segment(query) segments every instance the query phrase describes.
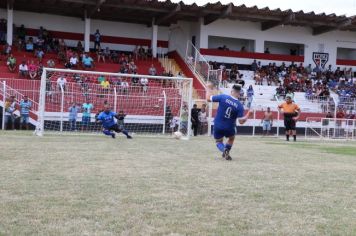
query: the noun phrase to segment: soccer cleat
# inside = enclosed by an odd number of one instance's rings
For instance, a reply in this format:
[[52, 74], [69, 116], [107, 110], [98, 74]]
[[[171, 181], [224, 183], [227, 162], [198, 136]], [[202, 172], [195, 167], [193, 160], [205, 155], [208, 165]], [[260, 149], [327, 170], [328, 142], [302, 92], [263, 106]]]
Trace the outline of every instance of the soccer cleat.
[[132, 136], [128, 135], [127, 138], [128, 139], [132, 139]]
[[222, 155], [223, 158], [227, 160], [232, 160], [231, 156], [229, 154], [229, 150], [227, 149], [225, 149]]
[[116, 137], [115, 133], [112, 133], [111, 136], [114, 140]]

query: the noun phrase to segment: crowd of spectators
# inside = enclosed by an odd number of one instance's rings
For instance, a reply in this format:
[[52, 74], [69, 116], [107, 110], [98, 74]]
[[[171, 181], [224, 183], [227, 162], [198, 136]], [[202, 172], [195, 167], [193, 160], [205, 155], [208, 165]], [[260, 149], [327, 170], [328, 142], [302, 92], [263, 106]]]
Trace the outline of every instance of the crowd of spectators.
[[[9, 71], [13, 73], [18, 72], [20, 78], [35, 79], [39, 79], [45, 65], [50, 68], [62, 67], [70, 69], [95, 70], [95, 61], [98, 63], [111, 63], [118, 64], [118, 68], [117, 72], [134, 75], [138, 74], [138, 67], [135, 61], [142, 60], [151, 60], [152, 56], [152, 50], [150, 47], [136, 46], [132, 52], [121, 52], [117, 50], [112, 50], [108, 47], [102, 48], [101, 45], [102, 37], [98, 29], [94, 34], [94, 47], [92, 52], [85, 53], [82, 42], [78, 41], [76, 47], [71, 47], [67, 45], [64, 39], [54, 38], [50, 31], [42, 27], [39, 28], [37, 37], [32, 37], [27, 34], [25, 26], [22, 25], [14, 29], [14, 48], [5, 43], [5, 37], [0, 28], [0, 41], [4, 44], [1, 53], [5, 57], [0, 57], [0, 60], [4, 58]], [[90, 78], [76, 74], [71, 78], [67, 78], [69, 82], [73, 80], [82, 85], [84, 95], [87, 91], [87, 84], [92, 82], [100, 84], [103, 91], [108, 91], [112, 85], [117, 85], [124, 92], [128, 92], [128, 87], [133, 86], [141, 88], [143, 92], [147, 92], [149, 84], [147, 78], [132, 77], [128, 79], [109, 77], [104, 77], [103, 81], [101, 76], [94, 78]], [[24, 51], [32, 53], [34, 57], [24, 58], [19, 61], [13, 56], [12, 52], [15, 47], [17, 51]], [[160, 73], [153, 63], [147, 71], [147, 75], [159, 75], [173, 77], [172, 71]], [[62, 75], [58, 77], [57, 83], [63, 76], [66, 80], [66, 75]], [[168, 84], [165, 80], [161, 82], [164, 86]], [[50, 91], [55, 91], [55, 89], [48, 85]], [[45, 56], [51, 54], [50, 58]], [[0, 26], [4, 23], [1, 20]], [[65, 83], [63, 87], [65, 90]]]

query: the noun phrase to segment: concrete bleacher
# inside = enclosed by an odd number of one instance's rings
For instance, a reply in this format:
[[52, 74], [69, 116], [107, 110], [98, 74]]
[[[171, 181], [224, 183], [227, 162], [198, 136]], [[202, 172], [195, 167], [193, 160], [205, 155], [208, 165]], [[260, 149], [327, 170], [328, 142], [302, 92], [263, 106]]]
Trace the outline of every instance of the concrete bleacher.
[[[164, 69], [158, 59], [149, 59], [147, 60], [135, 60], [135, 64], [137, 65], [138, 70], [138, 74], [148, 74], [149, 69], [153, 63], [156, 69], [158, 74], [163, 74]], [[109, 72], [116, 73], [119, 71], [120, 65], [117, 63], [113, 63], [109, 61], [102, 63], [104, 62], [97, 63], [96, 55], [92, 53], [91, 56], [94, 60], [95, 67], [94, 70], [95, 71]], [[18, 51], [14, 50], [12, 54], [13, 54], [16, 59], [17, 63], [17, 67], [24, 60], [27, 62], [34, 60], [37, 65], [37, 59], [34, 55], [34, 53], [31, 53], [22, 51]], [[6, 65], [6, 59], [4, 57], [0, 64], [0, 78], [18, 78], [18, 73], [10, 73]], [[60, 63], [58, 60], [57, 54], [53, 53], [46, 53], [42, 61], [45, 67], [47, 60], [51, 59], [55, 60], [56, 68], [63, 69], [64, 67], [63, 63]], [[18, 67], [17, 70], [18, 72]]]

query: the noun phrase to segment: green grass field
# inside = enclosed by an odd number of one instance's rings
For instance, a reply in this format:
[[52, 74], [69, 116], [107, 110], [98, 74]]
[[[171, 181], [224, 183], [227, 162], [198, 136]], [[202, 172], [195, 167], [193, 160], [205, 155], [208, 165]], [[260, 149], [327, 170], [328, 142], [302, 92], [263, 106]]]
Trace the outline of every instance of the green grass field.
[[102, 136], [56, 136], [34, 137], [30, 133], [0, 132], [0, 235], [356, 235], [356, 144], [352, 142], [339, 142], [303, 141], [287, 143], [281, 139], [238, 137], [232, 151], [233, 162], [221, 160], [212, 139], [208, 137], [193, 138], [189, 141], [157, 138], [138, 138], [128, 140], [119, 135], [116, 140]]

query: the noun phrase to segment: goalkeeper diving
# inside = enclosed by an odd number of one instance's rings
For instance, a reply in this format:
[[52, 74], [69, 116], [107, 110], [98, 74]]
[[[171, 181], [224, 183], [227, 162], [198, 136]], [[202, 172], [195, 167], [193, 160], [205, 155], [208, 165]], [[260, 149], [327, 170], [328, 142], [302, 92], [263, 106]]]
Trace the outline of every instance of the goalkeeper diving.
[[120, 128], [118, 124], [116, 122], [114, 118], [119, 119], [119, 115], [111, 110], [109, 105], [105, 103], [104, 110], [96, 117], [98, 123], [99, 121], [102, 125], [104, 134], [112, 137], [113, 138], [117, 137], [115, 136], [117, 135], [113, 132], [111, 131], [114, 131], [118, 133], [123, 133], [128, 139], [132, 139], [132, 138], [124, 128]]

